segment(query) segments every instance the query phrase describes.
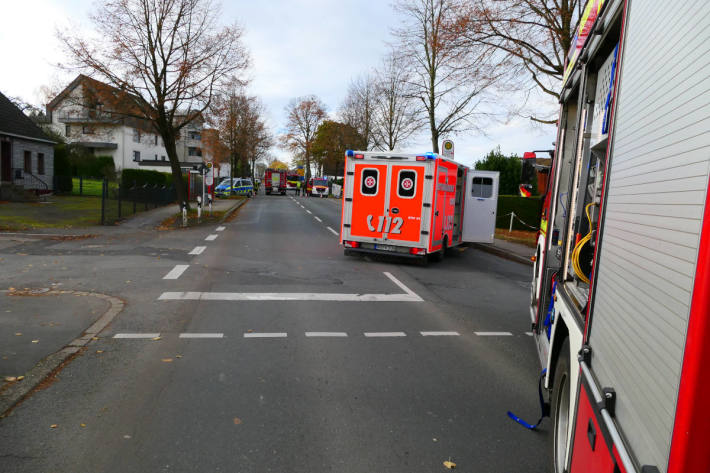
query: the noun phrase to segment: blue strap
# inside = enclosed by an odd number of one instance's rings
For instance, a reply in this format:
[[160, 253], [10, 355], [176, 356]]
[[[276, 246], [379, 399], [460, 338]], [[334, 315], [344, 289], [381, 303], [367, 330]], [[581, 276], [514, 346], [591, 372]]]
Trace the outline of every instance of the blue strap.
[[544, 401], [543, 394], [543, 383], [547, 369], [543, 369], [540, 376], [538, 385], [539, 403], [540, 403], [541, 413], [540, 417], [535, 424], [531, 424], [516, 415], [510, 411], [507, 412], [507, 414], [510, 418], [524, 427], [530, 430], [535, 430], [540, 424], [545, 417], [549, 417], [550, 413], [550, 405]]
[[613, 59], [611, 67], [610, 80], [608, 91], [605, 103], [604, 115], [602, 125], [602, 134], [607, 134], [608, 132], [609, 122], [611, 110], [610, 111], [611, 102], [614, 86], [616, 69], [617, 65], [617, 58], [619, 45], [617, 42], [613, 55]]
[[553, 321], [554, 315], [554, 296], [556, 288], [556, 281], [554, 281], [553, 284], [550, 301], [547, 312], [546, 317], [543, 323], [546, 333], [548, 340], [550, 340], [551, 334], [551, 326]]

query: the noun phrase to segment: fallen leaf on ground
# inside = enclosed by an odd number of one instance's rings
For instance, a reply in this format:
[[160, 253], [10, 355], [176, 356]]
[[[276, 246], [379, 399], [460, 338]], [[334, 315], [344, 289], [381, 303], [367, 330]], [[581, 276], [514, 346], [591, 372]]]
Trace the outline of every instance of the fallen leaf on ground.
[[49, 428], [52, 428], [53, 429], [58, 427], [58, 424], [53, 424], [49, 426], [51, 427]]
[[176, 355], [175, 358], [179, 358], [178, 359], [183, 357], [181, 356], [183, 355]]
[[99, 338], [97, 337], [92, 337], [92, 340], [97, 341], [95, 340], [99, 340]]
[[247, 331], [248, 333], [252, 333], [253, 331], [253, 329], [248, 329]]
[[103, 353], [105, 351], [103, 350], [96, 350], [96, 353], [99, 354]]
[[152, 338], [153, 341], [157, 341], [161, 340], [161, 337], [160, 336]]
[[15, 288], [14, 287], [11, 287], [7, 290], [10, 292], [16, 291], [15, 290]]
[[15, 336], [22, 336], [22, 333], [21, 332], [17, 332], [16, 331]]
[[242, 423], [241, 419], [237, 417], [235, 417], [233, 421], [235, 425], [238, 425]]
[[39, 343], [39, 340], [33, 340], [30, 342], [35, 344]]
[[20, 381], [24, 379], [26, 377], [24, 376], [18, 376], [17, 379], [17, 381]]
[[4, 380], [7, 382], [13, 382], [17, 380], [17, 378], [12, 376], [9, 376], [4, 378]]
[[162, 362], [167, 362], [165, 363], [171, 362], [174, 360], [171, 358], [164, 358], [163, 357]]
[[456, 467], [456, 463], [449, 461], [444, 461], [443, 464], [446, 468], [451, 469], [455, 469]]
[[80, 425], [82, 428], [86, 427], [86, 424], [85, 423], [81, 423]]

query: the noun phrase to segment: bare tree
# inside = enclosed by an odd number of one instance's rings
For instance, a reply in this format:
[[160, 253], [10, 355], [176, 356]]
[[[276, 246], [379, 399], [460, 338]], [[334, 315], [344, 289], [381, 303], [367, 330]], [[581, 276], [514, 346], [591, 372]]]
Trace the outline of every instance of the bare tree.
[[417, 104], [412, 98], [407, 89], [407, 71], [397, 56], [394, 52], [385, 58], [380, 70], [376, 71], [377, 83], [377, 93], [375, 94], [374, 113], [372, 128], [373, 140], [377, 148], [390, 151], [401, 145], [419, 129], [422, 123], [417, 108]]
[[281, 137], [282, 146], [294, 152], [294, 154], [303, 153], [303, 158], [306, 169], [306, 182], [310, 179], [311, 173], [311, 150], [317, 129], [325, 117], [325, 106], [317, 96], [313, 95], [293, 99], [285, 109], [287, 114], [286, 134]]
[[[564, 74], [565, 58], [572, 45], [577, 20], [580, 16], [580, 10], [583, 4], [580, 0], [467, 0], [455, 27], [470, 44], [492, 47], [511, 58], [507, 72], [511, 79], [517, 78], [517, 88], [524, 91], [537, 90], [549, 97], [559, 99], [559, 87]], [[528, 117], [533, 120], [544, 123], [556, 123], [555, 119], [535, 114]], [[558, 113], [556, 109], [551, 110], [550, 115]]]
[[237, 81], [235, 77], [247, 68], [249, 61], [247, 52], [242, 43], [242, 29], [236, 25], [220, 27], [220, 8], [210, 0], [104, 0], [91, 18], [97, 34], [91, 39], [69, 31], [58, 35], [78, 68], [126, 93], [118, 103], [129, 103], [123, 113], [151, 122], [156, 133], [162, 137], [170, 162], [179, 201], [187, 201], [176, 148], [176, 142], [183, 127], [203, 114], [210, 104], [217, 89], [224, 84]]
[[340, 108], [339, 115], [344, 123], [354, 128], [365, 139], [367, 150], [376, 147], [375, 135], [373, 130], [375, 118], [375, 108], [378, 101], [378, 82], [375, 76], [371, 74], [362, 75], [352, 80], [349, 85], [347, 95]]
[[439, 138], [444, 135], [461, 131], [481, 128], [480, 120], [485, 116], [480, 107], [485, 101], [484, 92], [496, 82], [500, 75], [494, 49], [477, 44], [465, 44], [451, 32], [456, 31], [453, 27], [459, 19], [459, 0], [399, 0], [394, 6], [404, 17], [402, 26], [394, 31], [401, 59], [410, 67], [408, 83], [411, 95], [421, 101], [429, 123], [433, 151], [439, 153]]

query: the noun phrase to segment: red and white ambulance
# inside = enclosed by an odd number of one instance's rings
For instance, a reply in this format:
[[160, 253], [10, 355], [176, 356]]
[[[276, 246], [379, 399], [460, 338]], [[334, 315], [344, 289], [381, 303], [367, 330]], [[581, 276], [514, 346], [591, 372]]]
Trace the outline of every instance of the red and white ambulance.
[[369, 152], [348, 150], [346, 156], [340, 239], [346, 254], [368, 253], [397, 255], [422, 259], [433, 253], [442, 258], [446, 250], [465, 242], [492, 242], [495, 228], [499, 172], [471, 170], [464, 165], [432, 153], [418, 155], [393, 152]]
[[705, 0], [687, 0], [675, 3], [658, 0], [591, 0], [586, 5], [567, 64], [560, 96], [561, 103], [555, 155], [547, 170], [549, 177], [532, 280], [530, 314], [545, 387], [551, 391], [554, 473], [710, 473], [710, 73], [707, 34], [710, 29], [710, 4]]

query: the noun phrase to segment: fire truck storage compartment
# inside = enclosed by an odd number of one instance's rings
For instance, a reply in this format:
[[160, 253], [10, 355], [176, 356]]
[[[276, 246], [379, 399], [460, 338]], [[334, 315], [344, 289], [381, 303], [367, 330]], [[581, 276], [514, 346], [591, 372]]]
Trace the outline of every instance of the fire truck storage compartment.
[[[707, 86], [707, 68], [708, 44], [696, 42], [707, 30], [706, 22], [693, 19], [710, 17], [710, 3], [700, 0], [690, 0], [671, 8], [661, 2], [629, 1], [625, 34], [628, 38], [621, 51], [619, 88], [613, 126], [598, 266], [588, 337], [592, 350], [590, 363], [600, 386], [611, 387], [616, 391], [615, 421], [639, 464], [656, 466], [662, 473], [667, 471], [686, 337], [710, 167], [710, 90]], [[595, 96], [592, 130], [600, 130], [596, 122], [601, 114]], [[658, 35], [659, 17], [667, 27]], [[678, 54], [678, 44], [689, 46]], [[607, 137], [597, 136], [599, 144]], [[596, 80], [607, 78], [600, 73]]]

